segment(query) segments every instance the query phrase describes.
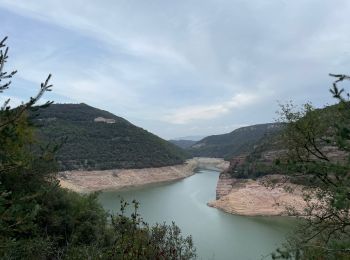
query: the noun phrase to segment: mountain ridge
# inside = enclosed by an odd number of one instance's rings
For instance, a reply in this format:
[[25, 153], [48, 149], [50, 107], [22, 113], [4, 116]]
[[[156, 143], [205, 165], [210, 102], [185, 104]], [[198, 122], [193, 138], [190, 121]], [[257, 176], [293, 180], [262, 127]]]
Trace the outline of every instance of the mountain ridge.
[[39, 139], [43, 144], [47, 144], [54, 140], [58, 141], [63, 138], [68, 138], [57, 153], [57, 158], [60, 170], [91, 170], [118, 169], [139, 168], [158, 167], [174, 165], [183, 163], [189, 156], [186, 152], [172, 144], [149, 132], [139, 127], [134, 125], [125, 119], [115, 115], [107, 111], [95, 108], [86, 104], [83, 103], [79, 104], [53, 104], [44, 109], [40, 109], [31, 115], [33, 123], [39, 127], [37, 134]]
[[215, 157], [228, 159], [228, 160], [235, 156], [251, 152], [256, 144], [265, 136], [271, 134], [278, 133], [282, 128], [284, 124], [278, 123], [267, 123], [265, 124], [259, 124], [248, 126], [242, 127], [234, 130], [229, 133], [217, 135], [208, 136], [197, 142], [187, 149], [193, 156]]

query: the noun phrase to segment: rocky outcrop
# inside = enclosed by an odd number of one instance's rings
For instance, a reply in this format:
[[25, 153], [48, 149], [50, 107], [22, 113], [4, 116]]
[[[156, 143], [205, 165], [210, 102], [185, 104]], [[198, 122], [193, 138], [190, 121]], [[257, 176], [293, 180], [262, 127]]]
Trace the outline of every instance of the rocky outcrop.
[[293, 193], [287, 191], [283, 185], [272, 189], [266, 186], [263, 181], [265, 177], [259, 180], [235, 180], [231, 190], [228, 194], [224, 195], [217, 200], [208, 203], [208, 206], [214, 207], [229, 213], [233, 214], [249, 216], [274, 216], [287, 215], [286, 207], [291, 207], [301, 213], [306, 205], [302, 195], [302, 186], [288, 184], [288, 187], [294, 189]]
[[[241, 155], [233, 158], [228, 169], [220, 173], [216, 191], [216, 201], [209, 202], [208, 206], [217, 208], [232, 214], [252, 216], [263, 216], [286, 215], [286, 207], [292, 207], [296, 210], [301, 212], [305, 206], [305, 202], [302, 195], [302, 186], [300, 186], [289, 183], [278, 185], [278, 187], [273, 189], [266, 184], [273, 178], [275, 183], [282, 182], [282, 175], [271, 175], [260, 178], [256, 180], [248, 179], [240, 179], [234, 178], [236, 172], [245, 162], [247, 155]], [[281, 152], [270, 151], [262, 156], [261, 162], [270, 163], [276, 158], [276, 154]], [[286, 187], [294, 189], [293, 193], [288, 192]]]
[[233, 187], [234, 183], [234, 179], [230, 177], [232, 175], [222, 172], [219, 177], [219, 178], [216, 189], [216, 198], [217, 200], [224, 196], [229, 194], [231, 191]]
[[221, 197], [229, 194], [232, 189], [234, 184], [236, 183], [236, 179], [232, 178], [231, 171], [235, 171], [236, 167], [237, 167], [243, 164], [246, 156], [242, 155], [243, 156], [237, 156], [232, 159], [230, 163], [230, 166], [224, 171], [220, 173], [216, 189], [216, 199], [220, 199]]
[[113, 124], [117, 122], [116, 121], [115, 119], [110, 119], [102, 117], [98, 117], [94, 119], [94, 122], [101, 122], [109, 124]]

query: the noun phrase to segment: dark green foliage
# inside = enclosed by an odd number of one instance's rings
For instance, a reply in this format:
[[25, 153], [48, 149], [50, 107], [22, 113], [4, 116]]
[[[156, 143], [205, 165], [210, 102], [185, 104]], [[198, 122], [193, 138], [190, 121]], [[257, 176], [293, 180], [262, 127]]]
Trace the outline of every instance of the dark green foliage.
[[258, 161], [251, 161], [248, 159], [244, 164], [240, 166], [235, 168], [235, 169], [230, 171], [230, 173], [233, 178], [242, 179], [255, 179], [271, 174], [275, 174], [277, 173], [271, 164], [265, 164]]
[[240, 128], [235, 130], [230, 133], [221, 135], [215, 135], [207, 137], [201, 140], [195, 144], [191, 146], [188, 150], [193, 156], [214, 157], [224, 158], [230, 160], [234, 156], [250, 153], [254, 148], [258, 141], [262, 139], [264, 136], [269, 135], [276, 134], [281, 131], [283, 125], [276, 123], [269, 124], [264, 124], [245, 127]]
[[276, 174], [280, 173], [279, 167], [276, 167], [279, 162], [279, 157], [285, 146], [282, 140], [282, 128], [281, 131], [271, 132], [265, 134], [254, 146], [254, 147], [250, 153], [246, 155], [243, 163], [231, 168], [227, 171], [235, 178], [244, 179], [248, 178], [255, 179], [267, 175], [272, 174]]
[[[71, 192], [65, 191], [57, 186], [50, 189], [40, 190], [33, 194], [27, 193], [26, 195], [20, 194], [12, 197], [13, 201], [13, 208], [12, 215], [6, 214], [6, 222], [1, 223], [3, 227], [8, 227], [8, 231], [2, 230], [0, 234], [1, 243], [3, 247], [0, 253], [1, 259], [42, 259], [53, 258], [62, 259], [69, 249], [77, 246], [86, 245], [91, 245], [102, 246], [108, 239], [108, 234], [107, 215], [97, 201], [96, 195], [82, 196]], [[29, 211], [25, 216], [22, 211]], [[27, 200], [23, 200], [27, 197], [32, 197]], [[41, 186], [46, 185], [42, 181]]]
[[[191, 237], [183, 237], [179, 228], [175, 225], [157, 224], [151, 227], [143, 221], [137, 212], [138, 203], [134, 202], [135, 211], [129, 216], [123, 215], [126, 203], [122, 201], [122, 209], [120, 214], [111, 217], [111, 223], [107, 215], [98, 202], [96, 194], [84, 196], [58, 188], [45, 193], [36, 201], [37, 205], [35, 214], [23, 221], [22, 225], [26, 229], [12, 234], [0, 232], [1, 249], [0, 254], [0, 259], [131, 259], [193, 259], [197, 255]], [[17, 207], [24, 206], [16, 202]]]
[[162, 224], [157, 224], [152, 227], [145, 223], [138, 213], [138, 202], [132, 201], [134, 210], [130, 217], [125, 216], [125, 212], [126, 208], [129, 204], [125, 201], [121, 201], [121, 208], [120, 213], [116, 216], [112, 216], [113, 241], [114, 245], [112, 249], [106, 250], [105, 254], [114, 259], [119, 259], [121, 258], [128, 259], [193, 259], [196, 255], [196, 251], [193, 245], [192, 239], [190, 236], [185, 238], [181, 234], [181, 230], [176, 226], [174, 222], [170, 225]]
[[[140, 128], [135, 126], [124, 119], [116, 116], [108, 112], [94, 108], [84, 104], [55, 104], [45, 109], [40, 109], [34, 119], [35, 124], [39, 126], [38, 137], [45, 143], [51, 142], [55, 139], [58, 143], [65, 136], [66, 140], [56, 155], [59, 165], [60, 170], [87, 169], [88, 170], [98, 169], [129, 168], [140, 168], [165, 166], [179, 164], [183, 163], [188, 156], [183, 150], [168, 142]], [[100, 117], [115, 120], [115, 123], [95, 122], [94, 119]]]
[[[332, 146], [331, 140], [322, 137], [331, 135], [332, 128], [330, 126], [335, 124], [339, 120], [339, 105], [334, 105], [319, 109], [315, 109], [309, 104], [305, 105], [302, 111], [293, 111], [296, 109], [292, 104], [288, 104], [281, 107], [282, 112], [280, 112], [281, 118], [282, 131], [272, 132], [268, 133], [257, 142], [251, 152], [247, 155], [244, 163], [231, 170], [232, 176], [238, 178], [256, 178], [271, 174], [285, 174], [289, 171], [294, 172], [299, 170], [290, 165], [288, 169], [281, 167], [280, 163], [288, 157], [291, 160], [299, 160], [302, 152], [307, 152], [308, 156], [315, 156], [316, 148], [307, 146], [308, 139], [313, 139], [318, 140], [316, 145], [320, 147], [321, 149]], [[310, 179], [303, 176], [299, 176], [291, 179], [295, 183], [306, 185], [311, 185]], [[310, 132], [300, 131], [303, 129], [314, 129]], [[294, 124], [287, 124], [287, 122], [291, 123], [292, 120]]]

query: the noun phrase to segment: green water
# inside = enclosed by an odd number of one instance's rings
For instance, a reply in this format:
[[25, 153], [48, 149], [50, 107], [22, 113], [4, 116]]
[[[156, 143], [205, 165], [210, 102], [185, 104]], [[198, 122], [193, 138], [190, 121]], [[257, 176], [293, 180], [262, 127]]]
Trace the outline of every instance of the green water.
[[230, 215], [214, 208], [210, 208], [205, 204], [209, 201], [215, 199], [215, 190], [219, 172], [212, 170], [199, 169], [196, 174], [188, 178], [172, 183], [127, 190], [120, 192], [102, 192], [99, 198], [102, 204], [107, 209], [115, 212], [115, 209], [119, 209], [119, 195], [128, 201], [135, 199], [141, 203], [140, 212], [144, 219], [149, 223], [158, 223], [175, 221], [185, 234], [192, 234], [197, 249], [198, 255], [200, 259], [221, 259], [225, 260], [234, 259], [242, 260], [249, 259], [260, 259], [270, 253], [284, 241], [285, 236], [292, 228], [296, 222], [288, 218], [278, 217], [246, 217]]

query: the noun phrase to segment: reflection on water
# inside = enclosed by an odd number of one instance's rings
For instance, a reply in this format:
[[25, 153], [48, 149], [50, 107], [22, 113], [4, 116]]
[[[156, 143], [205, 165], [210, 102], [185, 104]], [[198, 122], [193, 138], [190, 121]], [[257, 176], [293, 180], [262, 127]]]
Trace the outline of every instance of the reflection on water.
[[104, 192], [100, 194], [100, 200], [105, 208], [114, 212], [119, 209], [120, 196], [130, 202], [135, 199], [141, 203], [140, 208], [140, 212], [145, 221], [151, 224], [158, 223], [175, 221], [185, 234], [192, 234], [198, 253], [200, 259], [237, 259], [241, 260], [250, 259], [261, 259], [262, 256], [270, 253], [283, 242], [285, 236], [291, 229], [296, 222], [292, 219], [280, 217], [250, 217], [236, 216], [222, 212], [216, 209], [208, 207], [206, 203], [211, 200], [215, 199], [215, 190], [219, 172], [212, 170], [207, 170], [203, 169], [198, 171], [198, 173], [188, 178], [176, 182], [160, 185], [156, 185], [116, 192]]

